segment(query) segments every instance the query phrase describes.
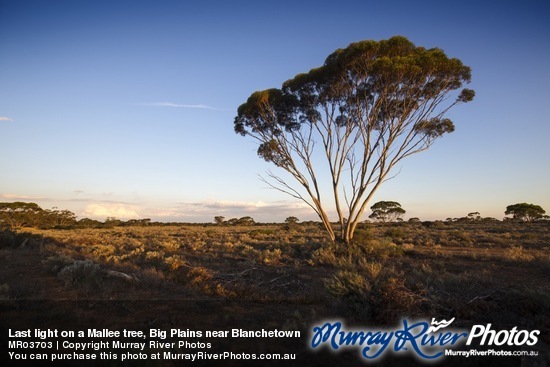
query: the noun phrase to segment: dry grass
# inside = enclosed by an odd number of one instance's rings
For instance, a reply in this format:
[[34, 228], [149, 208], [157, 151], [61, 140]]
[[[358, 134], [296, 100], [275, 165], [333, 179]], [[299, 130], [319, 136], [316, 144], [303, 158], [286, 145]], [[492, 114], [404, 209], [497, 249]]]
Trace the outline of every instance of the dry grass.
[[[80, 297], [114, 298], [121, 297], [202, 297], [218, 299], [257, 300], [275, 303], [283, 301], [304, 304], [332, 303], [333, 312], [353, 319], [374, 320], [380, 323], [394, 323], [398, 317], [425, 315], [446, 317], [452, 315], [471, 321], [490, 318], [507, 322], [528, 323], [538, 319], [548, 323], [549, 288], [546, 281], [550, 265], [550, 226], [547, 222], [530, 224], [494, 222], [454, 223], [437, 222], [428, 224], [363, 225], [357, 232], [352, 246], [327, 242], [322, 231], [315, 225], [202, 226], [196, 225], [157, 227], [124, 227], [108, 229], [30, 230], [25, 234], [0, 234], [0, 245], [5, 249], [18, 249], [26, 238], [33, 238], [26, 244], [40, 250], [43, 267], [54, 274], [65, 287], [76, 289]], [[7, 297], [10, 287], [0, 289], [0, 297]], [[304, 323], [299, 316], [295, 322]]]

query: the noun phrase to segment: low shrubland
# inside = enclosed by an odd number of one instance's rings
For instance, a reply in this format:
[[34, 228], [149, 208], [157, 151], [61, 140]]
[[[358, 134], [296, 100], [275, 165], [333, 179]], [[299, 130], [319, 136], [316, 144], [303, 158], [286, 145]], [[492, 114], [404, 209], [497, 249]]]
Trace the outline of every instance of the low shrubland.
[[[75, 297], [101, 299], [139, 298], [156, 299], [178, 299], [195, 298], [274, 302], [288, 302], [323, 308], [334, 314], [357, 320], [373, 320], [382, 324], [394, 323], [398, 317], [456, 317], [473, 322], [479, 320], [519, 324], [548, 323], [550, 296], [547, 275], [550, 268], [550, 223], [477, 222], [455, 223], [435, 222], [431, 223], [363, 224], [358, 229], [351, 245], [329, 242], [317, 224], [233, 226], [209, 226], [195, 225], [120, 227], [95, 229], [46, 230], [32, 229], [17, 233], [7, 232], [0, 233], [0, 252], [3, 257], [15, 256], [23, 249], [39, 253], [43, 269], [56, 277], [58, 283]], [[9, 282], [0, 286], [0, 298], [13, 299], [12, 286]]]

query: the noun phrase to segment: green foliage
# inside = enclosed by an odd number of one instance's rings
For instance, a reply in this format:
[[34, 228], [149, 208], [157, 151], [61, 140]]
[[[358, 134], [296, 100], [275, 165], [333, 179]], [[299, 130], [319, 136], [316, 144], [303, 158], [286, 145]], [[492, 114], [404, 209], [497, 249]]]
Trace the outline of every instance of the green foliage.
[[58, 228], [72, 226], [76, 221], [76, 215], [68, 210], [57, 210], [57, 208], [49, 209], [44, 210], [35, 203], [21, 202], [12, 202], [10, 203], [0, 203], [0, 227], [4, 227], [8, 229], [18, 229], [26, 227], [45, 228]]
[[25, 227], [32, 227], [38, 225], [40, 216], [43, 214], [43, 209], [34, 203], [18, 202], [14, 202], [10, 203], [0, 203], [0, 225], [1, 225], [10, 229], [17, 229]]
[[365, 298], [371, 288], [370, 279], [366, 276], [355, 271], [347, 270], [340, 270], [335, 273], [332, 281], [327, 283], [327, 287], [332, 294], [338, 297], [347, 297], [351, 296], [355, 298]]
[[391, 201], [380, 201], [371, 206], [372, 214], [368, 217], [370, 218], [384, 223], [391, 222], [398, 220], [398, 219], [407, 212], [402, 208], [400, 203]]
[[149, 218], [146, 218], [142, 219], [131, 219], [123, 223], [119, 223], [122, 225], [127, 226], [147, 226], [151, 224], [151, 219]]
[[107, 217], [104, 222], [103, 227], [108, 228], [115, 228], [113, 227], [121, 226], [123, 223], [124, 222], [120, 220], [115, 217]]
[[528, 221], [528, 222], [543, 218], [546, 212], [541, 206], [532, 204], [522, 203], [507, 206], [505, 213], [507, 215], [512, 215], [514, 219], [524, 221]]
[[375, 260], [385, 260], [389, 258], [395, 258], [403, 256], [404, 252], [403, 248], [397, 245], [389, 238], [378, 239], [368, 235], [368, 231], [358, 230], [353, 240], [353, 246], [348, 246], [339, 242], [330, 243], [320, 248], [313, 252], [310, 264], [315, 265], [327, 265], [342, 268], [358, 268], [363, 269], [368, 262]]
[[285, 219], [284, 223], [289, 224], [296, 224], [300, 221], [299, 220], [297, 217], [294, 216], [290, 216]]
[[230, 225], [237, 225], [239, 220], [238, 218], [232, 218], [226, 221], [226, 223]]
[[103, 223], [97, 220], [92, 219], [88, 218], [84, 218], [80, 220], [79, 220], [77, 224], [78, 227], [81, 228], [101, 228], [103, 225]]
[[395, 241], [396, 240], [401, 240], [405, 235], [405, 231], [400, 227], [391, 227], [393, 228], [389, 228], [384, 232], [384, 236], [387, 237], [388, 237]]
[[[471, 71], [459, 59], [447, 57], [441, 49], [418, 47], [404, 37], [399, 36], [377, 42], [371, 40], [352, 43], [347, 48], [337, 50], [327, 57], [323, 65], [286, 81], [281, 87], [254, 92], [238, 109], [234, 122], [235, 133], [249, 135], [259, 141], [258, 156], [287, 171], [296, 181], [302, 191], [297, 190], [278, 176], [270, 175], [274, 182], [271, 186], [308, 204], [318, 215], [331, 240], [337, 238], [321, 198], [322, 186], [321, 174], [316, 173], [317, 152], [328, 161], [328, 173], [332, 178], [327, 183], [331, 189], [340, 227], [339, 240], [349, 243], [371, 196], [387, 178], [390, 171], [401, 159], [427, 149], [438, 137], [454, 131], [454, 123], [444, 115], [454, 105], [471, 101], [474, 97], [474, 91], [462, 88], [463, 83], [470, 83]], [[404, 214], [395, 208], [391, 215]], [[341, 200], [346, 195], [346, 206]], [[346, 193], [344, 187], [353, 189]]]
[[469, 212], [467, 216], [468, 220], [481, 220], [482, 218], [479, 212], [471, 212], [470, 214]]
[[249, 216], [244, 216], [246, 217], [241, 217], [241, 218], [237, 220], [236, 224], [239, 225], [243, 225], [248, 226], [256, 224], [253, 218]]
[[45, 210], [39, 224], [41, 228], [65, 228], [75, 224], [76, 222], [76, 215], [68, 210], [58, 210], [56, 207], [51, 210]]

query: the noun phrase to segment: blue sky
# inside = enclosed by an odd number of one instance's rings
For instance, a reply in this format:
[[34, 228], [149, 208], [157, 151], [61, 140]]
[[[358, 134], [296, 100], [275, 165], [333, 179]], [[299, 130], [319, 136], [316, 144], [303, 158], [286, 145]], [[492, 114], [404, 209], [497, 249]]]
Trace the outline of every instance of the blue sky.
[[0, 201], [33, 201], [45, 208], [57, 207], [74, 211], [79, 217], [149, 218], [166, 221], [210, 222], [218, 214], [228, 218], [249, 215], [260, 221], [281, 221], [293, 214], [302, 220], [315, 219], [314, 213], [298, 201], [269, 188], [257, 178], [273, 167], [256, 156], [256, 142], [233, 133], [233, 121], [238, 106], [254, 91], [274, 87], [301, 72], [321, 65], [330, 53], [355, 41], [403, 35], [419, 46], [438, 47], [472, 67], [472, 87], [476, 92], [476, 99], [451, 111], [457, 130], [437, 141], [429, 150], [402, 161], [399, 175], [379, 189], [372, 203], [381, 200], [399, 201], [407, 212], [405, 218], [438, 219], [464, 216], [473, 211], [501, 219], [507, 205], [522, 202], [535, 203], [550, 211], [550, 178], [548, 141], [550, 137], [550, 4], [546, 1], [469, 1], [442, 3], [438, 1], [251, 1], [120, 1], [0, 0]]

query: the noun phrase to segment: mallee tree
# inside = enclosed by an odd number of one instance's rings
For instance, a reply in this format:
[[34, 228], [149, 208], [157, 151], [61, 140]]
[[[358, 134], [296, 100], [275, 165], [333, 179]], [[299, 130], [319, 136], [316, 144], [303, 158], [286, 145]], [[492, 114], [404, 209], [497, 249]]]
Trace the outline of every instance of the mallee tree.
[[385, 223], [392, 222], [397, 220], [407, 212], [402, 208], [400, 203], [391, 201], [380, 201], [371, 206], [372, 213], [369, 218]]
[[[251, 136], [259, 142], [258, 155], [291, 175], [290, 180], [270, 172], [266, 182], [275, 188], [307, 203], [318, 215], [331, 239], [351, 243], [356, 228], [369, 202], [380, 185], [391, 177], [390, 172], [402, 159], [429, 148], [437, 138], [454, 130], [454, 125], [446, 114], [455, 105], [473, 100], [474, 91], [462, 88], [463, 84], [470, 82], [471, 72], [459, 59], [447, 57], [441, 49], [417, 47], [405, 37], [397, 36], [383, 41], [363, 41], [350, 44], [346, 49], [339, 49], [329, 55], [323, 66], [311, 70], [285, 82], [282, 87], [255, 92], [239, 108], [234, 123], [235, 133]], [[330, 210], [337, 212], [339, 227], [335, 230], [329, 217]], [[327, 194], [332, 198], [330, 205], [325, 202]]]
[[38, 225], [43, 217], [44, 211], [38, 204], [25, 202], [2, 202], [0, 205], [0, 228], [5, 227], [12, 229], [17, 229], [25, 227], [33, 227]]
[[514, 219], [530, 222], [536, 220], [543, 218], [546, 212], [541, 206], [533, 204], [523, 203], [517, 203], [506, 207], [505, 215], [512, 215]]

